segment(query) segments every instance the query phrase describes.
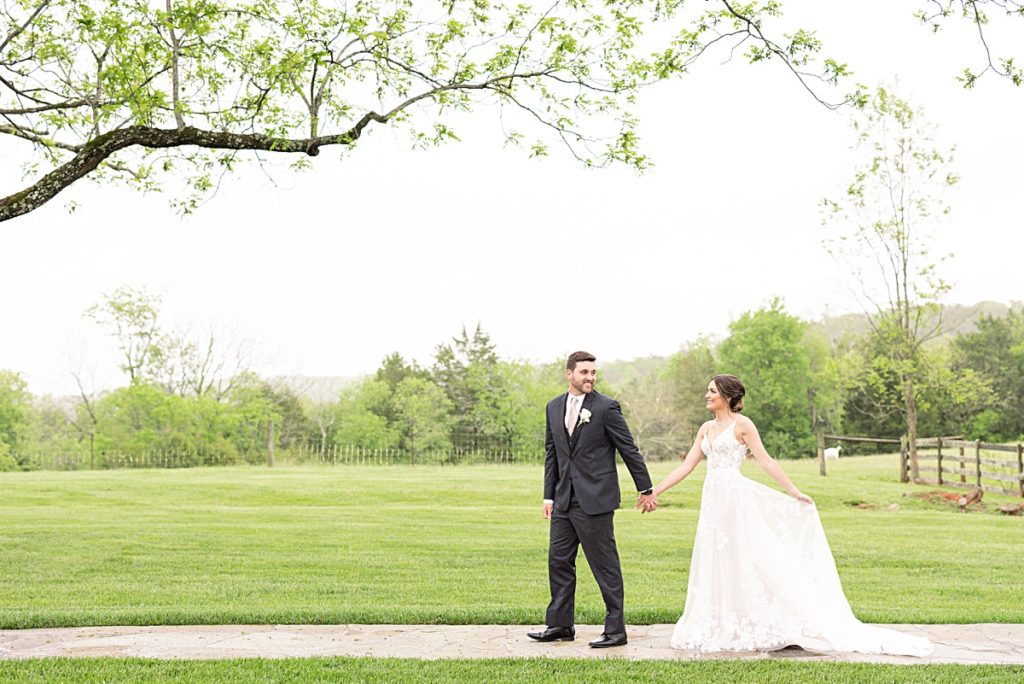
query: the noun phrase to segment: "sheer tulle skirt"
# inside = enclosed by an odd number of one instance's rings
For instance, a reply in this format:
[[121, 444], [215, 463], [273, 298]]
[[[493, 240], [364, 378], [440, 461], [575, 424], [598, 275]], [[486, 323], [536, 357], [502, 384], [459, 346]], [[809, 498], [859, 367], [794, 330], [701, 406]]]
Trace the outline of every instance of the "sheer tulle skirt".
[[702, 652], [772, 650], [795, 644], [809, 650], [899, 654], [921, 656], [932, 653], [932, 644], [926, 639], [863, 624], [853, 614], [845, 596], [816, 508], [742, 476], [736, 467], [709, 468], [703, 488], [702, 502], [690, 569], [685, 610], [673, 632], [672, 647]]

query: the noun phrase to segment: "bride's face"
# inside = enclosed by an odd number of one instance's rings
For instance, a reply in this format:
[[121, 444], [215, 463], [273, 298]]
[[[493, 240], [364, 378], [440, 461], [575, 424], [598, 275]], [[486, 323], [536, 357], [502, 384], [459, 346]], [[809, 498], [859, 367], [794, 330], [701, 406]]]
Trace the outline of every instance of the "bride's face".
[[728, 408], [728, 403], [724, 397], [720, 394], [714, 381], [711, 381], [708, 386], [705, 396], [707, 409], [714, 412]]

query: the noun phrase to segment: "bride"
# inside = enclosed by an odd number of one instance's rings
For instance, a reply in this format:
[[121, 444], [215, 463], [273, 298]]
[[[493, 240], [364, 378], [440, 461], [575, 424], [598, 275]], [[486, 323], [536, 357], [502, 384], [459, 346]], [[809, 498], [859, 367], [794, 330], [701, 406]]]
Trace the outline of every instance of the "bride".
[[[673, 648], [702, 652], [776, 650], [793, 644], [809, 650], [897, 654], [921, 656], [932, 653], [932, 644], [926, 639], [863, 624], [853, 614], [843, 592], [836, 567], [812, 499], [799, 491], [763, 446], [754, 422], [740, 414], [746, 389], [735, 375], [714, 376], [707, 388], [706, 404], [716, 417], [702, 425], [685, 460], [654, 488], [655, 497], [685, 479], [705, 455], [708, 461], [691, 564], [684, 613], [676, 625], [671, 642]], [[739, 469], [748, 449], [763, 468], [791, 497], [743, 477]]]

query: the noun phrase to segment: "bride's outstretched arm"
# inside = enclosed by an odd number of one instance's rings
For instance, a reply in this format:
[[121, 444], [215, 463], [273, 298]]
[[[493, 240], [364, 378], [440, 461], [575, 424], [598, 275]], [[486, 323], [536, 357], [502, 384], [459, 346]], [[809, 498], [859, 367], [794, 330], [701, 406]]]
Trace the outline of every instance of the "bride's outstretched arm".
[[703, 438], [706, 427], [702, 426], [699, 430], [691, 448], [684, 459], [682, 463], [678, 466], [655, 487], [653, 494], [657, 496], [680, 482], [688, 476], [704, 456], [700, 445]]
[[769, 455], [764, 447], [756, 427], [752, 421], [744, 420], [741, 426], [741, 438], [765, 472], [769, 475], [789, 494], [802, 502], [812, 504], [813, 500], [798, 489], [774, 459]]

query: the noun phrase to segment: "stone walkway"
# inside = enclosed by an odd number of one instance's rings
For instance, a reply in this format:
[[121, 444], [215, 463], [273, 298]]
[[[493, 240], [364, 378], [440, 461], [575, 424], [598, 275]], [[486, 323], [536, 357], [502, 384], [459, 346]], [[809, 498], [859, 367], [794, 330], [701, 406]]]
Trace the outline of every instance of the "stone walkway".
[[599, 636], [600, 626], [578, 626], [575, 642], [536, 643], [525, 635], [539, 626], [353, 625], [159, 626], [0, 630], [0, 659], [113, 656], [173, 659], [273, 658], [325, 656], [364, 656], [435, 659], [444, 658], [505, 658], [552, 657], [556, 658], [711, 659], [792, 658], [809, 661], [841, 661], [910, 664], [933, 663], [993, 664], [1024, 664], [1024, 624], [976, 624], [968, 625], [884, 625], [894, 629], [931, 638], [936, 652], [928, 658], [858, 654], [819, 654], [792, 648], [770, 653], [756, 652], [700, 656], [671, 649], [668, 642], [674, 625], [630, 626], [628, 646], [602, 650], [590, 649], [586, 642]]

